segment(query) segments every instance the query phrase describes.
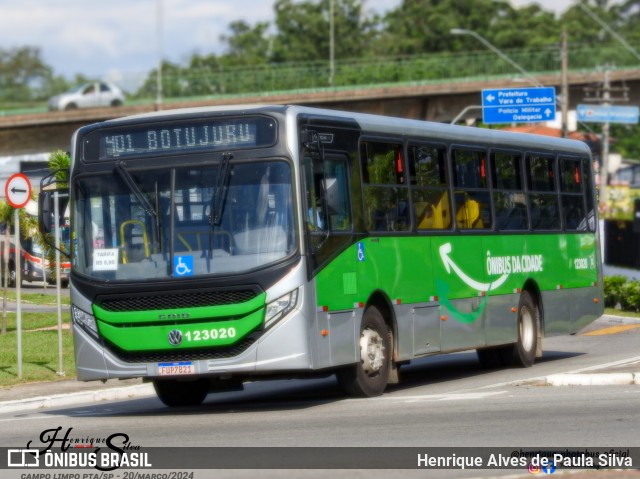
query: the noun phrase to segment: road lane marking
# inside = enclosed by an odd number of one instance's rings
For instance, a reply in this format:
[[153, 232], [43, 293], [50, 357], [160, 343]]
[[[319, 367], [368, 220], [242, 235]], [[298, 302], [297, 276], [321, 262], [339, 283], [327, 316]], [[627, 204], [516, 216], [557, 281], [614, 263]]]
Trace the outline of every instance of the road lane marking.
[[591, 336], [608, 335], [621, 333], [626, 331], [640, 328], [640, 325], [636, 324], [632, 325], [620, 325], [596, 330], [585, 333], [580, 334], [580, 336]]
[[444, 401], [477, 400], [504, 394], [508, 391], [494, 391], [492, 392], [457, 392], [438, 394], [415, 395], [405, 396], [389, 394], [373, 398], [367, 398], [363, 400], [369, 401], [384, 400], [403, 401], [407, 403], [423, 402]]

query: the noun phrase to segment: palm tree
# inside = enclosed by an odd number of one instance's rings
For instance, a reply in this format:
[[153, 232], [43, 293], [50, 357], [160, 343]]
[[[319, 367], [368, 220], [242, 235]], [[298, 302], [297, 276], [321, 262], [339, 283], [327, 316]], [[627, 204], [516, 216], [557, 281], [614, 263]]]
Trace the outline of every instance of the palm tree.
[[7, 299], [8, 285], [9, 269], [8, 264], [10, 240], [10, 226], [12, 223], [14, 215], [12, 207], [7, 203], [3, 201], [0, 201], [0, 227], [3, 227], [5, 232], [5, 239], [3, 243], [4, 251], [0, 252], [3, 256], [4, 271], [2, 272], [3, 284], [3, 306], [1, 330], [0, 332], [2, 335], [6, 334], [7, 314]]

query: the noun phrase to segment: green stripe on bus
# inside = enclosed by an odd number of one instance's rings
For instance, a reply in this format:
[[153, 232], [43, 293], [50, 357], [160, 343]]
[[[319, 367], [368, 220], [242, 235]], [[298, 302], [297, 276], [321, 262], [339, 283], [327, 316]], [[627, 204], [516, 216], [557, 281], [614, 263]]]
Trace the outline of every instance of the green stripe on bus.
[[568, 233], [497, 235], [467, 235], [463, 233], [455, 236], [388, 236], [370, 237], [361, 241], [360, 260], [357, 244], [353, 244], [319, 272], [317, 277], [318, 305], [333, 310], [352, 309], [354, 303], [366, 302], [374, 291], [383, 291], [391, 301], [399, 300], [403, 304], [427, 302], [437, 295], [441, 302], [472, 297], [512, 294], [524, 286], [526, 280], [533, 280], [541, 291], [592, 287], [598, 280], [595, 234], [591, 233]]
[[[257, 328], [263, 323], [264, 315], [264, 309], [260, 309], [240, 319], [197, 323], [174, 324], [130, 327], [119, 327], [98, 321], [98, 328], [102, 337], [126, 351], [139, 351], [162, 350], [220, 346], [227, 346], [235, 344]], [[169, 333], [174, 330], [180, 331], [182, 338], [181, 344], [174, 346], [168, 342]]]

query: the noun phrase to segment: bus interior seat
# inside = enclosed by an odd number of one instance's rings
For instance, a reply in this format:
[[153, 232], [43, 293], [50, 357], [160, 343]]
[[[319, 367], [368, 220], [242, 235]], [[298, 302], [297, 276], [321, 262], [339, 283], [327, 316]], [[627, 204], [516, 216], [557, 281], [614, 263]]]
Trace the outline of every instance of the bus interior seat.
[[471, 199], [468, 199], [462, 203], [458, 209], [456, 217], [457, 223], [460, 229], [483, 228], [484, 226], [481, 217], [481, 210], [479, 202]]
[[444, 191], [435, 205], [428, 202], [419, 202], [415, 203], [416, 213], [416, 222], [418, 226], [418, 229], [445, 229], [450, 226], [449, 201], [448, 194]]

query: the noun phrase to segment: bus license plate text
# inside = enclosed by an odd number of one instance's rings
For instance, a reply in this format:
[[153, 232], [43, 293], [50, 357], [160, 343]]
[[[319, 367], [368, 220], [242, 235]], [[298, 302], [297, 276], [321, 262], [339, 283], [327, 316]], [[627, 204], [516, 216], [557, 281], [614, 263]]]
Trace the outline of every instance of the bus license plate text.
[[177, 362], [173, 363], [158, 363], [158, 375], [163, 376], [182, 375], [186, 375], [195, 374], [195, 365], [191, 362]]

